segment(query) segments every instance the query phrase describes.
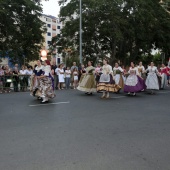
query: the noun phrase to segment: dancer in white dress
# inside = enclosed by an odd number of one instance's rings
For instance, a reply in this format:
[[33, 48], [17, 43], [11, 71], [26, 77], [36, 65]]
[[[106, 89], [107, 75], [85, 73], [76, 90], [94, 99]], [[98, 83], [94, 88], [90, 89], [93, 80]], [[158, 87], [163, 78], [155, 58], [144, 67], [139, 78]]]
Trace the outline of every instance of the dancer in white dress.
[[145, 69], [142, 63], [143, 62], [139, 62], [139, 65], [137, 66], [138, 70], [139, 76], [145, 79], [146, 78], [145, 73]]
[[124, 86], [124, 81], [123, 74], [124, 70], [120, 67], [118, 63], [115, 63], [115, 68], [114, 66], [113, 71], [115, 82], [115, 83], [121, 87], [122, 89]]
[[153, 62], [152, 61], [150, 66], [148, 66], [148, 69], [147, 67], [146, 72], [148, 72], [148, 75], [146, 81], [146, 85], [148, 90], [151, 90], [151, 94], [154, 94], [154, 90], [159, 90], [159, 83], [157, 75], [158, 75], [160, 76], [156, 66], [155, 67]]
[[128, 93], [129, 96], [132, 93], [133, 96], [136, 96], [136, 93], [142, 91], [146, 89], [146, 86], [144, 80], [139, 76], [138, 69], [139, 68], [135, 67], [133, 62], [131, 62], [131, 68], [130, 66], [128, 73], [131, 74], [127, 77], [124, 88], [124, 92]]
[[122, 88], [119, 85], [115, 84], [115, 82], [113, 78], [114, 78], [113, 75], [112, 67], [109, 65], [107, 59], [105, 59], [103, 60], [102, 75], [100, 77], [99, 83], [97, 85], [97, 91], [99, 92], [103, 92], [103, 94], [101, 98], [109, 98], [109, 93], [111, 92], [115, 93], [116, 91], [116, 93]]

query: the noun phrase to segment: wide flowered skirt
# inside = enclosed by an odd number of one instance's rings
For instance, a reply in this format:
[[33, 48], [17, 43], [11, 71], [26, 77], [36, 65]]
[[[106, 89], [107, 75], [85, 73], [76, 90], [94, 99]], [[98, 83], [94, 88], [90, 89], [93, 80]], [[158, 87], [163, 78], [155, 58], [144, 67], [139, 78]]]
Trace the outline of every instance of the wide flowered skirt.
[[146, 81], [147, 90], [148, 89], [155, 90], [159, 90], [160, 86], [158, 78], [156, 73], [152, 73], [148, 74]]
[[40, 84], [36, 93], [37, 98], [38, 97], [42, 97], [53, 98], [55, 97], [55, 93], [54, 92], [52, 79], [49, 77], [45, 77], [41, 79], [40, 80]]
[[130, 75], [126, 78], [128, 79], [126, 80], [124, 88], [124, 92], [136, 92], [134, 93], [139, 92], [146, 89], [145, 81], [140, 77], [136, 75]]
[[101, 75], [99, 82], [97, 85], [97, 91], [100, 92], [114, 92], [112, 93], [117, 92], [122, 88], [118, 85], [114, 83], [116, 82], [114, 81], [112, 75], [108, 75], [109, 77], [109, 81], [108, 82], [104, 81], [103, 77], [105, 76], [103, 75]]
[[37, 76], [31, 76], [30, 79], [30, 89], [31, 95], [34, 95], [34, 97], [37, 89], [38, 89], [39, 85], [39, 79], [38, 81]]
[[87, 74], [86, 76], [85, 74], [79, 84], [78, 88], [76, 88], [80, 91], [87, 92], [96, 92], [96, 85], [95, 78], [93, 74]]

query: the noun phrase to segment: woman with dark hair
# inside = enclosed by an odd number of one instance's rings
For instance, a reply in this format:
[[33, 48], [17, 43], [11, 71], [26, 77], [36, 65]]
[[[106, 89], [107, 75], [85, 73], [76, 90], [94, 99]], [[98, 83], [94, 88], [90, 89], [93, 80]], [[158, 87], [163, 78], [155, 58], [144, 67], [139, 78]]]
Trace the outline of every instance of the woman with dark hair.
[[166, 87], [167, 81], [167, 77], [168, 73], [167, 72], [168, 70], [166, 66], [164, 65], [166, 64], [162, 64], [161, 68], [160, 66], [161, 81], [161, 89], [164, 89]]
[[81, 91], [86, 92], [85, 94], [90, 95], [92, 95], [93, 92], [96, 92], [96, 85], [94, 73], [95, 68], [92, 66], [92, 61], [88, 61], [88, 67], [86, 69], [86, 75], [85, 73], [84, 77], [80, 83], [77, 89]]
[[30, 79], [30, 88], [31, 94], [29, 95], [37, 96], [36, 93], [39, 86], [39, 79], [38, 81], [37, 77], [42, 75], [43, 73], [44, 66], [41, 64], [41, 60], [37, 60], [37, 63], [34, 67], [33, 73]]
[[46, 103], [48, 102], [50, 98], [54, 98], [55, 97], [53, 83], [53, 78], [51, 74], [51, 66], [49, 61], [47, 59], [45, 62], [44, 60], [44, 65], [43, 74], [39, 76], [37, 76], [38, 79], [40, 83], [40, 85], [39, 85], [37, 93], [36, 93], [38, 97], [40, 97], [44, 100], [40, 103]]
[[124, 92], [128, 93], [129, 96], [132, 92], [133, 96], [136, 96], [136, 92], [138, 92], [142, 91], [146, 89], [146, 86], [144, 81], [139, 75], [138, 68], [136, 67], [135, 66], [133, 62], [131, 62], [131, 68], [130, 66], [128, 73], [131, 74], [127, 77], [124, 88]]
[[113, 79], [113, 72], [112, 67], [108, 64], [108, 60], [106, 59], [103, 60], [102, 75], [101, 74], [100, 78], [99, 82], [97, 86], [97, 91], [99, 92], [103, 92], [103, 94], [101, 98], [109, 98], [109, 93], [112, 92], [117, 92], [122, 88], [118, 85], [116, 85], [114, 80]]
[[159, 88], [159, 83], [158, 76], [160, 76], [158, 71], [157, 67], [155, 67], [153, 62], [152, 61], [149, 67], [148, 65], [148, 69], [147, 67], [146, 72], [148, 72], [148, 75], [146, 81], [146, 85], [148, 90], [151, 90], [151, 94], [154, 94], [154, 90], [159, 90], [160, 86]]
[[115, 83], [121, 87], [123, 90], [124, 86], [124, 80], [123, 76], [124, 70], [120, 67], [118, 63], [115, 63], [115, 67], [113, 68], [113, 72], [115, 80]]

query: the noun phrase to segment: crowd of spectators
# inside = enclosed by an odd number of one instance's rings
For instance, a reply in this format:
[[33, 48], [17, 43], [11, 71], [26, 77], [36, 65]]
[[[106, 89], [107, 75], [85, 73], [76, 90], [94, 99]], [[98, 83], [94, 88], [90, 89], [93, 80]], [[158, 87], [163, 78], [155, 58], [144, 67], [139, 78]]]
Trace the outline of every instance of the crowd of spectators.
[[27, 65], [29, 66], [22, 65], [22, 66], [23, 67], [19, 68], [18, 64], [15, 64], [13, 68], [10, 68], [8, 65], [4, 66], [0, 66], [0, 93], [10, 93], [12, 88], [15, 92], [21, 91], [25, 91], [29, 89], [28, 88], [30, 83], [30, 75], [32, 75], [33, 71], [33, 70], [32, 66]]

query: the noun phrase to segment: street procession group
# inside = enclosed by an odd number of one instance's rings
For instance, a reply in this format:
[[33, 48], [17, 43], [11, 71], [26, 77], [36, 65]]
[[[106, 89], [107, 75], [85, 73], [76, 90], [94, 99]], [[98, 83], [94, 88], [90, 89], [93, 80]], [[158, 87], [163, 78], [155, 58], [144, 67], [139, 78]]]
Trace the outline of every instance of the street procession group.
[[99, 63], [95, 68], [92, 61], [88, 61], [86, 69], [83, 64], [80, 71], [74, 61], [73, 65], [70, 70], [69, 66], [65, 69], [63, 64], [60, 64], [58, 68], [53, 69], [49, 60], [42, 62], [38, 60], [31, 77], [31, 88], [30, 86], [31, 95], [35, 97], [43, 103], [47, 103], [51, 99], [55, 97], [54, 74], [56, 74], [58, 79], [58, 90], [63, 89], [63, 82], [67, 90], [70, 86], [70, 82], [73, 86], [75, 90], [76, 89], [83, 92], [87, 95], [92, 95], [92, 93], [98, 92], [102, 93], [101, 99], [107, 99], [110, 97], [110, 93], [118, 93], [122, 90], [129, 95], [136, 96], [136, 93], [141, 92], [147, 90], [151, 94], [155, 94], [156, 90], [164, 89], [165, 87], [170, 85], [170, 59], [167, 66], [163, 64], [161, 66], [159, 69], [155, 66], [153, 62], [150, 63], [146, 69], [145, 69], [141, 61], [138, 66], [131, 62], [130, 66], [127, 70], [122, 67], [116, 62], [114, 68], [109, 64], [107, 59], [104, 59], [102, 68]]

